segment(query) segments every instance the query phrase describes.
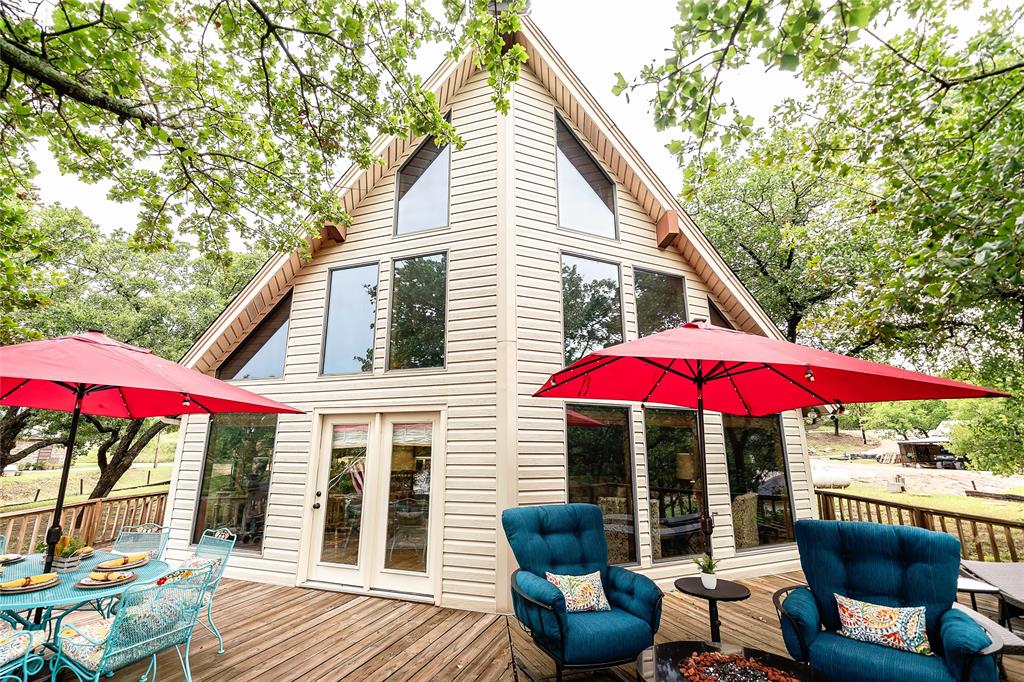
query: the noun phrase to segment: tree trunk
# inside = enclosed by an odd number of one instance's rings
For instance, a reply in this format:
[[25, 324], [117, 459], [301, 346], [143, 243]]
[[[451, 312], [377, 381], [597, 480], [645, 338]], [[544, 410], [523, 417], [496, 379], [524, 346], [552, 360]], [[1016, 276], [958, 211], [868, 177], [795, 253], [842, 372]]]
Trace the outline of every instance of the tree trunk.
[[137, 457], [148, 443], [159, 433], [170, 425], [166, 422], [156, 421], [143, 430], [146, 420], [138, 419], [130, 421], [122, 434], [119, 429], [102, 428], [105, 432], [116, 431], [118, 436], [114, 441], [108, 440], [100, 446], [97, 461], [100, 468], [100, 476], [89, 496], [92, 499], [107, 497], [120, 479], [131, 467]]
[[33, 411], [29, 409], [14, 407], [7, 407], [0, 419], [0, 474], [8, 466], [24, 459], [31, 454], [51, 445], [64, 444], [65, 440], [60, 437], [51, 437], [45, 438], [15, 453], [19, 437], [26, 428]]

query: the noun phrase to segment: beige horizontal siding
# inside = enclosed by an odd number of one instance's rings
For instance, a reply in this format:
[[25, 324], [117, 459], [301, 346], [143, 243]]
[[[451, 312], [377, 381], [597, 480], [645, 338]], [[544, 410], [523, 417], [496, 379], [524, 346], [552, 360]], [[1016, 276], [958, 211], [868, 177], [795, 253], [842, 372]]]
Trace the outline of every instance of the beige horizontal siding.
[[[561, 503], [565, 501], [565, 428], [562, 402], [530, 397], [548, 376], [562, 367], [562, 336], [560, 252], [614, 262], [620, 266], [625, 339], [635, 339], [638, 335], [633, 287], [633, 267], [678, 274], [686, 278], [687, 312], [692, 317], [708, 317], [707, 297], [718, 300], [702, 278], [684, 259], [679, 249], [657, 249], [654, 221], [625, 187], [613, 168], [604, 168], [616, 180], [619, 238], [614, 240], [558, 228], [554, 122], [557, 105], [535, 74], [527, 67], [516, 87], [514, 111], [516, 148], [516, 286], [517, 290], [519, 427], [518, 478], [519, 504]], [[717, 521], [712, 543], [717, 555], [735, 562], [737, 569], [758, 562], [757, 555], [736, 554], [733, 538], [729, 489], [721, 415], [708, 413], [705, 420], [711, 510]], [[647, 484], [647, 471], [642, 410], [632, 409], [640, 564], [655, 573], [678, 572], [680, 564], [653, 564]], [[812, 516], [811, 493], [798, 417], [789, 415], [784, 422], [796, 516]], [[582, 143], [598, 158], [595, 148], [574, 128]], [[777, 563], [779, 551], [774, 551], [770, 560]]]

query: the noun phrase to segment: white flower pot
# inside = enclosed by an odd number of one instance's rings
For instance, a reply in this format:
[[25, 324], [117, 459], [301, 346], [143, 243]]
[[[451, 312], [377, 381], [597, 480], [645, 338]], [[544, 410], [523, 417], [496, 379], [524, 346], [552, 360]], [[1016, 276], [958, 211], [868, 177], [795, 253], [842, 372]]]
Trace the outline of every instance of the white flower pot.
[[52, 565], [53, 570], [58, 573], [67, 573], [75, 571], [80, 567], [81, 561], [81, 557], [77, 555], [70, 557], [54, 557]]
[[703, 587], [708, 590], [714, 590], [717, 586], [717, 575], [712, 573], [705, 573], [701, 572], [700, 576]]

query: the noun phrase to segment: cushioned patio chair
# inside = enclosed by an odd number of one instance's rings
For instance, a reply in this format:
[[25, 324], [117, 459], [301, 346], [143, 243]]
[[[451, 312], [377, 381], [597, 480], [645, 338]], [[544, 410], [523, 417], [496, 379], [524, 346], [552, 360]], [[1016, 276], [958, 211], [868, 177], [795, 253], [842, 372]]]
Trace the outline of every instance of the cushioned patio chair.
[[226, 527], [218, 529], [206, 529], [203, 533], [192, 556], [182, 562], [181, 568], [187, 568], [198, 565], [203, 565], [207, 562], [213, 562], [213, 571], [207, 588], [203, 596], [203, 606], [206, 612], [206, 621], [200, 620], [200, 624], [217, 637], [219, 645], [218, 653], [224, 653], [223, 639], [219, 630], [214, 623], [212, 615], [212, 603], [215, 595], [215, 591], [222, 577], [237, 538], [236, 534]]
[[[563, 669], [600, 669], [633, 662], [640, 652], [651, 645], [660, 623], [663, 593], [649, 578], [617, 566], [608, 566], [608, 552], [601, 510], [597, 506], [586, 504], [566, 504], [508, 509], [502, 513], [502, 525], [520, 568], [512, 575], [511, 586], [515, 616], [540, 648], [555, 661], [557, 679], [561, 681]], [[609, 611], [567, 612], [563, 593], [544, 576], [546, 572], [561, 575], [585, 575], [599, 570], [603, 588], [611, 607]]]
[[41, 670], [45, 662], [40, 653], [41, 649], [47, 638], [47, 633], [45, 629], [30, 631], [18, 629], [6, 621], [0, 621], [0, 682], [26, 682], [33, 676]]
[[124, 554], [131, 554], [147, 552], [151, 558], [159, 560], [161, 558], [169, 537], [169, 529], [156, 524], [149, 523], [139, 525], [125, 526], [121, 528], [112, 548], [113, 552]]
[[[774, 595], [786, 647], [795, 659], [806, 662], [835, 681], [884, 682], [895, 680], [930, 682], [995, 682], [998, 678], [999, 640], [986, 632], [984, 618], [954, 607], [960, 559], [960, 543], [952, 535], [910, 527], [857, 522], [799, 520], [795, 527], [802, 568], [809, 585], [783, 588]], [[835, 594], [883, 606], [901, 607], [924, 606], [927, 636], [934, 654], [926, 655], [857, 640], [839, 634], [841, 624]]]
[[212, 578], [214, 566], [211, 561], [203, 566], [172, 571], [153, 583], [131, 586], [124, 593], [115, 616], [74, 626], [62, 625], [56, 638], [56, 654], [51, 661], [51, 682], [57, 682], [60, 670], [67, 670], [81, 682], [93, 682], [139, 660], [150, 659], [149, 665], [140, 680], [155, 679], [158, 653], [172, 647], [176, 649], [187, 682], [192, 680], [189, 660], [190, 642], [202, 604], [203, 596]]

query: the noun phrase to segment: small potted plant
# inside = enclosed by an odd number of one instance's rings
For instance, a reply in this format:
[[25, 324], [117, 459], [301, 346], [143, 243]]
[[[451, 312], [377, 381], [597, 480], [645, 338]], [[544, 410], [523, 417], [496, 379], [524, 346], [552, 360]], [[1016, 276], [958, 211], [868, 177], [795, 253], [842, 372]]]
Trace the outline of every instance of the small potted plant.
[[[83, 545], [79, 539], [69, 535], [62, 535], [55, 548], [52, 566], [53, 570], [58, 573], [67, 573], [78, 569], [82, 558], [79, 552]], [[45, 553], [47, 549], [45, 543], [40, 543], [41, 548], [37, 547], [38, 550]]]
[[717, 576], [714, 572], [718, 562], [709, 555], [705, 554], [701, 557], [693, 560], [700, 571], [700, 576], [703, 587], [708, 590], [714, 590], [717, 585]]

